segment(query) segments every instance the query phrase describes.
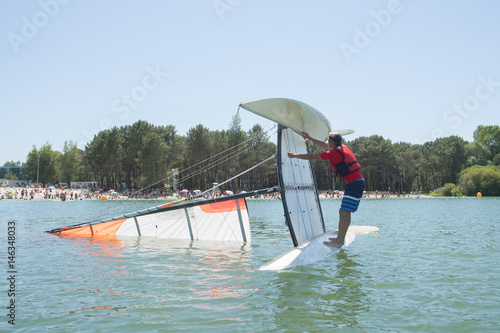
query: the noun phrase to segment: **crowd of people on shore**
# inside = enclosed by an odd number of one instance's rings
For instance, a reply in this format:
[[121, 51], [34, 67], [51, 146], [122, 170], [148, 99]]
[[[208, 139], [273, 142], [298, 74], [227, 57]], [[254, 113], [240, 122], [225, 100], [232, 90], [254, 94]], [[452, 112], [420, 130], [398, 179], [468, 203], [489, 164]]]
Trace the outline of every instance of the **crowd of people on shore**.
[[[98, 188], [93, 188], [89, 187], [76, 189], [57, 186], [41, 186], [11, 187], [0, 187], [0, 199], [41, 200], [63, 201], [84, 200], [174, 200], [184, 198], [214, 198], [233, 194], [232, 190], [223, 191], [216, 189], [202, 193], [199, 191], [180, 190], [176, 191], [167, 188], [159, 189], [150, 188], [138, 191], [128, 190], [118, 192], [113, 189], [106, 190]], [[421, 198], [421, 193], [396, 193], [373, 191], [371, 192], [365, 191], [362, 198], [369, 199], [400, 198]], [[326, 191], [318, 193], [321, 199], [342, 199], [344, 192], [336, 190], [334, 191]], [[280, 199], [279, 193], [277, 192], [256, 197], [253, 199]]]
[[62, 189], [51, 186], [50, 187], [38, 186], [33, 187], [31, 186], [27, 186], [25, 187], [4, 187], [0, 188], [0, 199], [10, 199], [33, 200], [62, 200], [60, 201], [83, 199], [83, 192], [73, 189]]
[[167, 189], [157, 190], [152, 189], [139, 191], [128, 191], [118, 192], [113, 189], [106, 190], [99, 188], [93, 188], [89, 187], [76, 189], [57, 186], [48, 186], [38, 185], [40, 186], [13, 187], [0, 187], [0, 199], [42, 200], [70, 201], [73, 200], [112, 200], [135, 199], [148, 199], [152, 200], [157, 199], [166, 200], [179, 198], [181, 196]]
[[[396, 192], [392, 193], [388, 191], [381, 191], [375, 190], [377, 191], [364, 191], [362, 198], [365, 199], [373, 199], [396, 198], [419, 198], [423, 195], [420, 193], [412, 193], [414, 192], [406, 193], [402, 193]], [[324, 192], [319, 195], [320, 198], [337, 198], [341, 199], [345, 192], [336, 190], [332, 192], [328, 191]]]

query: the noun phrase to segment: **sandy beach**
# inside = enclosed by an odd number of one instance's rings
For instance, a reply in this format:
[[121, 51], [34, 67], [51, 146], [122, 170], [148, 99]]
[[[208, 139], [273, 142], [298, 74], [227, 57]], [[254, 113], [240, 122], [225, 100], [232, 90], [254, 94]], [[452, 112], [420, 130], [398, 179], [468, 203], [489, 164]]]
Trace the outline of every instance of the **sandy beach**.
[[139, 199], [146, 200], [166, 200], [164, 201], [174, 200], [180, 198], [180, 195], [164, 191], [148, 191], [147, 193], [141, 192], [131, 192], [119, 193], [113, 190], [105, 191], [101, 190], [64, 188], [46, 187], [0, 187], [0, 199], [36, 200], [57, 200], [61, 201], [82, 200], [139, 200]]
[[[84, 200], [156, 200], [167, 201], [176, 200], [185, 196], [191, 195], [190, 193], [174, 192], [166, 190], [157, 191], [153, 190], [131, 192], [133, 191], [118, 192], [114, 190], [103, 191], [103, 190], [63, 188], [49, 187], [43, 187], [0, 187], [0, 199], [35, 200], [54, 200], [61, 201]], [[433, 197], [426, 194], [399, 194], [375, 191], [373, 192], [365, 192], [362, 199], [385, 199], [408, 198], [413, 199]], [[343, 191], [322, 191], [318, 194], [320, 199], [342, 199], [343, 195]], [[279, 199], [278, 193], [268, 194], [254, 199]]]

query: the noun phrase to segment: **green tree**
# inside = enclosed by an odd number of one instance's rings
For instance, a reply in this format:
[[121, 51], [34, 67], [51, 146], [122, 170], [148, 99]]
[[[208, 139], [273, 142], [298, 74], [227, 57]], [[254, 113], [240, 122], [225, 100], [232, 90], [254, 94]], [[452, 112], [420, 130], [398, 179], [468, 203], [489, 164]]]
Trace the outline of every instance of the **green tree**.
[[500, 166], [500, 153], [496, 154], [493, 158], [493, 164], [497, 166]]
[[486, 196], [500, 196], [500, 167], [496, 166], [482, 166], [476, 165], [462, 171], [459, 180], [459, 186], [461, 191], [467, 195], [472, 196], [479, 192]]
[[144, 170], [143, 177], [139, 186], [144, 187], [154, 183], [167, 176], [168, 166], [168, 160], [170, 148], [167, 143], [159, 132], [150, 132], [143, 137], [143, 147], [139, 153], [139, 157]]
[[18, 180], [18, 178], [16, 174], [12, 173], [7, 173], [6, 175], [5, 173], [4, 179], [11, 180]]
[[[218, 141], [215, 149], [213, 138], [213, 134], [211, 134], [209, 129], [200, 124], [195, 127], [188, 130], [186, 141], [186, 153], [184, 157], [183, 165], [180, 169], [184, 171], [180, 176], [182, 182], [181, 186], [192, 189], [197, 188], [208, 188], [207, 179], [207, 167], [216, 162], [215, 154], [224, 150], [225, 146], [223, 140]], [[205, 161], [205, 163], [200, 162]]]
[[[233, 150], [229, 150], [228, 137], [227, 131], [224, 130], [220, 131], [212, 131], [208, 133], [211, 144], [207, 147], [209, 154], [205, 163], [206, 171], [201, 173], [202, 182], [205, 184], [198, 187], [209, 188], [213, 182], [220, 182], [227, 179], [228, 171], [228, 161], [232, 156]], [[188, 152], [192, 143], [190, 143], [190, 139], [186, 138]], [[189, 154], [189, 152], [185, 154]]]
[[171, 169], [178, 165], [182, 160], [182, 146], [181, 144], [182, 140], [179, 140], [179, 136], [175, 133], [177, 132], [173, 125], [166, 126], [160, 126], [155, 129], [155, 133], [157, 133], [165, 144], [168, 149], [164, 152], [165, 156], [165, 169]]
[[492, 160], [496, 154], [500, 153], [500, 125], [491, 125], [485, 126], [481, 125], [474, 131], [473, 136], [474, 140], [484, 145], [490, 151], [491, 155], [489, 159]]
[[82, 160], [82, 153], [80, 149], [78, 149], [76, 142], [71, 141], [65, 141], [62, 153], [60, 167], [61, 165], [61, 179], [68, 184], [69, 187], [72, 181], [82, 180], [84, 179], [80, 179], [80, 175], [83, 171]]
[[457, 183], [459, 173], [463, 168], [465, 159], [465, 149], [466, 141], [457, 136], [449, 136], [451, 137], [440, 138], [436, 139], [432, 147], [432, 155], [431, 157], [435, 167], [435, 174], [439, 176], [437, 185], [442, 187], [446, 183]]
[[154, 126], [143, 120], [139, 120], [130, 126], [121, 127], [123, 134], [121, 161], [121, 163], [124, 170], [125, 183], [127, 188], [131, 188], [133, 181], [141, 177], [142, 169], [142, 165], [140, 162], [139, 154], [143, 147], [143, 138], [154, 129]]
[[241, 125], [241, 118], [239, 113], [233, 115], [228, 132], [229, 140], [229, 146], [233, 147], [241, 143], [246, 140], [246, 135], [244, 131], [242, 130]]
[[[228, 147], [240, 147], [241, 154], [234, 155], [234, 157], [228, 161], [228, 175], [235, 175], [248, 167], [249, 155], [247, 150], [248, 146], [245, 142], [247, 139], [245, 131], [242, 130], [241, 125], [241, 118], [239, 112], [238, 114], [233, 115], [228, 132]], [[235, 191], [245, 186], [244, 181], [245, 177], [240, 177], [231, 181], [230, 187]]]
[[459, 189], [459, 187], [454, 184], [450, 183], [446, 183], [444, 186], [439, 188], [435, 190], [431, 193], [432, 195], [437, 196], [453, 197], [462, 196], [462, 194]]
[[87, 152], [84, 150], [80, 150], [80, 153], [82, 157], [81, 172], [79, 178], [80, 181], [92, 181], [96, 180], [95, 175], [90, 165], [89, 158]]
[[27, 179], [31, 181], [31, 182], [35, 182], [37, 179], [37, 174], [39, 158], [39, 153], [35, 146], [33, 146], [31, 151], [28, 154], [26, 158], [25, 166], [27, 170]]
[[488, 165], [490, 158], [491, 154], [487, 147], [478, 141], [472, 141], [474, 142], [467, 143], [464, 148], [465, 148], [466, 168], [474, 165], [481, 165], [483, 166]]
[[110, 172], [108, 176], [107, 188], [113, 188], [118, 186], [122, 189], [122, 184], [125, 180], [124, 173], [121, 162], [122, 158], [121, 157], [123, 153], [123, 142], [124, 140], [123, 133], [118, 127], [114, 127], [110, 130], [109, 134], [106, 147], [106, 151], [108, 156], [108, 160], [110, 164]]
[[59, 167], [61, 153], [52, 150], [52, 144], [46, 143], [38, 151], [35, 145], [28, 155], [26, 165], [27, 171], [27, 175], [31, 181], [37, 181], [37, 173], [39, 183], [48, 184], [55, 184], [58, 178], [57, 171]]
[[112, 127], [114, 128], [99, 132], [94, 138], [86, 147], [86, 152], [88, 155], [90, 165], [96, 176], [105, 188], [111, 188], [117, 185], [121, 186], [122, 180], [124, 180], [124, 173], [120, 163], [123, 149], [123, 133], [118, 127]]
[[393, 144], [395, 158], [394, 177], [394, 190], [400, 193], [407, 193], [419, 189], [418, 185], [413, 184], [416, 178], [417, 180], [418, 171], [418, 167], [420, 156], [420, 146], [407, 143], [400, 142]]
[[111, 168], [108, 158], [106, 144], [107, 146], [107, 138], [109, 134], [109, 130], [105, 130], [99, 132], [93, 139], [93, 140], [86, 145], [85, 149], [86, 155], [88, 159], [90, 167], [94, 175], [93, 178], [103, 184], [108, 176], [110, 172]]
[[25, 169], [20, 161], [15, 162], [13, 161], [6, 161], [3, 166], [8, 168], [4, 168], [0, 169], [0, 179], [5, 179], [16, 180], [20, 179], [22, 180], [27, 178]]
[[[269, 141], [269, 137], [262, 127], [258, 124], [253, 126], [251, 130], [247, 132], [248, 150], [246, 168], [256, 165], [267, 158], [275, 154], [277, 149], [275, 144]], [[241, 184], [240, 189], [256, 189], [272, 187], [278, 184], [276, 171], [276, 167], [274, 163], [266, 163], [251, 171], [243, 177], [243, 184]]]
[[371, 191], [374, 190], [382, 190], [387, 191], [390, 187], [393, 191], [395, 187], [394, 179], [392, 177], [392, 171], [394, 170], [396, 159], [393, 147], [391, 141], [384, 139], [382, 136], [375, 135], [368, 137], [360, 137], [352, 141], [347, 144], [356, 157], [357, 161], [360, 163], [362, 172], [366, 182], [366, 189]]
[[5, 162], [3, 166], [21, 166], [21, 162], [19, 161], [16, 162], [12, 161], [9, 161]]
[[460, 172], [464, 166], [465, 156], [465, 148], [466, 142], [462, 139], [456, 136], [449, 136], [451, 137], [439, 138], [432, 142], [425, 142], [420, 148], [421, 154], [418, 166], [418, 178], [419, 190], [427, 192], [443, 186], [446, 183], [456, 183]]

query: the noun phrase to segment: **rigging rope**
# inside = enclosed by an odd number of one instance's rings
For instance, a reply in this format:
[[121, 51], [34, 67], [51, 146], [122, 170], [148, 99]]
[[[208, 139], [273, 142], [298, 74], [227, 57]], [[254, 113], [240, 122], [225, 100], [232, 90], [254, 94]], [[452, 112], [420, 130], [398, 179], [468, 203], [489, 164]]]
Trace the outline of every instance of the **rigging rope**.
[[[275, 155], [271, 155], [271, 156], [252, 167], [229, 179], [219, 184], [218, 184], [211, 189], [205, 191], [198, 196], [202, 196], [207, 193], [211, 191], [240, 176], [256, 168], [272, 159], [274, 160], [276, 156]], [[224, 215], [223, 213], [224, 220], [226, 224], [230, 230], [235, 240], [236, 241], [237, 241], [241, 248], [244, 245], [239, 242], [237, 235], [236, 237], [235, 231], [231, 228], [231, 227], [228, 221], [227, 220], [227, 213], [225, 213]], [[216, 204], [218, 204], [217, 201]]]
[[275, 155], [271, 155], [271, 156], [261, 162], [250, 168], [231, 178], [219, 184], [218, 184], [212, 188], [203, 192], [200, 196], [209, 192], [216, 188], [217, 188], [228, 182], [252, 170], [269, 161], [270, 160], [275, 158]]
[[[223, 154], [227, 154], [232, 150], [247, 143], [254, 141], [256, 142], [260, 139], [265, 137], [266, 135], [269, 136], [273, 135], [274, 133], [269, 134], [271, 131], [276, 129], [276, 125], [265, 132], [260, 134], [255, 135], [246, 140], [239, 144], [231, 147], [217, 154], [212, 156], [189, 167], [178, 172], [180, 174], [186, 172], [194, 167], [207, 162]], [[191, 178], [216, 166], [230, 159], [235, 157], [248, 150], [255, 147], [250, 146], [241, 151], [239, 150], [232, 152], [228, 155], [222, 161], [212, 162], [207, 166], [197, 171], [193, 174], [188, 175], [178, 181], [184, 181]], [[173, 176], [169, 176], [145, 187], [131, 193], [132, 195], [138, 193], [154, 186], [166, 180], [170, 180]]]
[[[233, 177], [221, 183], [216, 186], [211, 188], [200, 194], [192, 197], [195, 198], [202, 197], [202, 196], [216, 188], [217, 188], [230, 181], [254, 169], [267, 162], [271, 159], [275, 158], [275, 155], [272, 156], [248, 169]], [[205, 169], [207, 170], [234, 157], [253, 147], [249, 147], [244, 150], [236, 153], [237, 155], [229, 155], [226, 159], [221, 162], [211, 165]], [[99, 212], [95, 212], [91, 215], [95, 216], [93, 217], [101, 215], [105, 210], [108, 214], [111, 212], [121, 210], [120, 207], [115, 207], [114, 209], [110, 210], [108, 205], [106, 208]], [[256, 138], [261, 137], [268, 133], [272, 130], [276, 128], [276, 125], [263, 134], [257, 135], [236, 146], [239, 146], [252, 140], [256, 140]], [[169, 178], [168, 177], [148, 186], [142, 189], [132, 192], [132, 194], [137, 193], [155, 185]], [[202, 170], [194, 175], [180, 179], [183, 181], [190, 178], [206, 170]], [[217, 156], [230, 150], [234, 148], [233, 146], [225, 151], [220, 153], [215, 156]], [[182, 171], [188, 170], [189, 168]], [[209, 160], [209, 158], [205, 160]], [[199, 164], [203, 162], [197, 163]]]
[[210, 157], [191, 166], [181, 171], [179, 171], [179, 173], [183, 172], [187, 172], [190, 169], [203, 163], [204, 163], [209, 160], [226, 153], [236, 148], [252, 141], [256, 141], [261, 138], [264, 138], [268, 132], [270, 132], [277, 127], [275, 125], [267, 131], [261, 134], [257, 134], [244, 141], [221, 152]]
[[233, 153], [233, 155], [229, 155], [227, 156], [223, 159], [208, 165], [206, 167], [186, 176], [185, 177], [178, 180], [180, 182], [182, 182], [186, 180], [194, 177], [205, 172], [210, 169], [214, 168], [216, 166], [228, 161], [229, 160], [233, 159], [239, 155], [240, 155], [253, 148], [254, 147], [248, 147], [243, 150]]

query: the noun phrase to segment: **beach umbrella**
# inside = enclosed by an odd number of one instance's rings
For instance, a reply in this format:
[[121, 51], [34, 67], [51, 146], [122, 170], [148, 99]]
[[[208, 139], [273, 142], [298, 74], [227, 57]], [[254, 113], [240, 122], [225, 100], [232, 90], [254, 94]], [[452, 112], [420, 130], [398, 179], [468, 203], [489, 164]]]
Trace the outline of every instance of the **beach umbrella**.
[[49, 186], [48, 189], [55, 189], [55, 187], [53, 186]]
[[190, 192], [186, 189], [184, 189], [179, 192], [184, 193]]
[[15, 190], [12, 188], [8, 188], [7, 191], [7, 193], [15, 193]]
[[232, 195], [235, 193], [231, 192], [233, 191], [227, 190], [224, 192], [228, 195]]

